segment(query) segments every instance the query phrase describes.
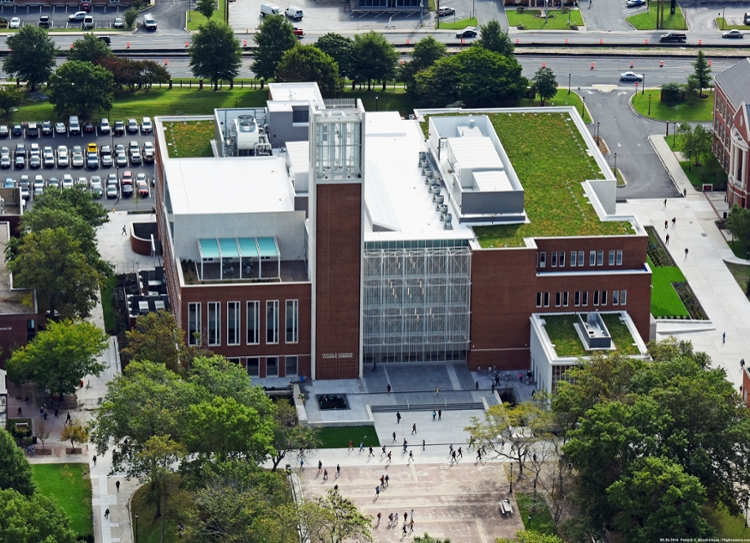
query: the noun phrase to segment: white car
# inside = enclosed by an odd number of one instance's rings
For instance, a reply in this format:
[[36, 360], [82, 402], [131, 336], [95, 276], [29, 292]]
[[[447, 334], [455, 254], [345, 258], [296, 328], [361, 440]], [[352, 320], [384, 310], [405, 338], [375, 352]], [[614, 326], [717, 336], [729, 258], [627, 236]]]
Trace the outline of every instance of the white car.
[[69, 174], [64, 174], [62, 180], [62, 186], [64, 189], [68, 189], [73, 187], [74, 185], [74, 181], [71, 175]]
[[737, 29], [733, 29], [723, 33], [722, 36], [724, 38], [740, 38], [740, 39], [744, 37], [743, 33], [739, 30]]
[[104, 118], [100, 120], [99, 133], [102, 134], [109, 134], [111, 129], [108, 119]]
[[67, 167], [69, 164], [69, 158], [68, 149], [65, 145], [60, 145], [57, 150], [57, 163], [58, 167]]
[[64, 122], [58, 122], [56, 123], [55, 124], [55, 132], [58, 134], [64, 134], [68, 131]]
[[21, 21], [19, 17], [14, 17], [10, 20], [9, 27], [9, 28], [13, 29], [17, 29], [21, 27]]
[[643, 80], [643, 75], [630, 71], [626, 72], [625, 72], [620, 75], [620, 80], [623, 81], [639, 81], [639, 82]]

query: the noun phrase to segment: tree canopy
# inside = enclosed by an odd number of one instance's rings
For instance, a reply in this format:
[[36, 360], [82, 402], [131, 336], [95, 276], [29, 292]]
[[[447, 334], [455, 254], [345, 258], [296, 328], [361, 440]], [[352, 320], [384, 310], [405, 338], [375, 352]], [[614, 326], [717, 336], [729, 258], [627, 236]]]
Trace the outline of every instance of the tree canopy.
[[323, 496], [319, 496], [315, 500], [304, 503], [301, 508], [300, 513], [302, 524], [306, 527], [311, 539], [323, 543], [342, 543], [346, 541], [354, 541], [358, 543], [368, 543], [372, 541], [370, 529], [372, 518], [368, 515], [363, 514], [351, 500], [342, 496], [336, 489], [331, 489]]
[[9, 114], [13, 108], [21, 104], [24, 98], [24, 90], [18, 87], [9, 85], [4, 85], [0, 90], [0, 108], [5, 114]]
[[408, 92], [413, 95], [416, 93], [415, 82], [415, 74], [430, 67], [437, 61], [445, 57], [447, 53], [447, 49], [445, 44], [438, 42], [433, 36], [428, 36], [418, 41], [415, 45], [412, 54], [412, 60], [404, 64], [401, 68], [400, 79], [406, 84]]
[[238, 76], [241, 65], [241, 50], [239, 42], [236, 38], [232, 29], [225, 24], [210, 19], [206, 24], [202, 25], [197, 33], [193, 35], [193, 42], [189, 49], [191, 71], [196, 77], [208, 79], [214, 84], [214, 91], [218, 89], [218, 80], [232, 80]]
[[699, 50], [694, 65], [693, 63], [694, 71], [690, 77], [694, 78], [694, 82], [699, 92], [699, 96], [702, 96], [702, 89], [711, 87], [711, 68], [702, 50]]
[[318, 38], [315, 44], [319, 49], [333, 58], [338, 65], [339, 75], [344, 78], [350, 79], [354, 78], [353, 66], [354, 42], [351, 38], [348, 38], [336, 33], [328, 33]]
[[12, 489], [0, 490], [0, 541], [18, 543], [75, 543], [78, 539], [76, 534], [70, 527], [70, 520], [66, 513], [51, 499], [39, 494], [34, 494], [27, 497]]
[[542, 67], [537, 70], [532, 80], [537, 93], [540, 98], [541, 104], [543, 107], [545, 102], [555, 96], [557, 91], [557, 82], [553, 72], [550, 68]]
[[398, 54], [393, 46], [383, 34], [373, 31], [367, 33], [355, 35], [352, 54], [352, 70], [355, 80], [360, 83], [367, 82], [368, 90], [370, 90], [372, 81], [381, 81], [384, 86], [387, 81], [395, 79], [398, 60]]
[[179, 327], [173, 315], [167, 311], [156, 311], [137, 317], [135, 326], [126, 332], [126, 341], [121, 353], [129, 360], [142, 360], [165, 364], [166, 368], [173, 372], [182, 373], [189, 367], [195, 354], [194, 350], [187, 347], [184, 340], [184, 333]]
[[282, 60], [286, 52], [298, 46], [298, 41], [295, 35], [291, 24], [283, 15], [271, 15], [264, 18], [257, 30], [254, 39], [257, 45], [254, 62], [251, 67], [256, 76], [263, 79], [269, 79], [275, 76], [277, 67]]
[[196, 4], [198, 12], [202, 14], [206, 19], [211, 19], [212, 16], [216, 8], [216, 0], [198, 0]]
[[4, 428], [0, 428], [0, 469], [0, 490], [11, 489], [25, 496], [31, 496], [35, 490], [35, 486], [32, 476], [31, 468], [21, 448], [17, 446], [12, 436]]
[[98, 36], [90, 32], [84, 34], [83, 37], [73, 42], [73, 46], [68, 53], [67, 61], [80, 61], [84, 62], [97, 63], [104, 58], [114, 56], [109, 47], [104, 41], [100, 40]]
[[313, 81], [317, 83], [321, 93], [324, 98], [336, 97], [342, 89], [342, 82], [338, 72], [338, 67], [334, 59], [313, 45], [299, 45], [286, 51], [276, 68], [276, 81], [283, 82], [302, 82]]
[[485, 24], [480, 26], [480, 35], [478, 39], [474, 41], [472, 47], [480, 47], [507, 57], [511, 57], [514, 52], [514, 46], [511, 41], [507, 32], [502, 31], [498, 21], [496, 19], [492, 19]]
[[88, 116], [101, 110], [110, 110], [114, 100], [114, 78], [111, 72], [103, 67], [94, 65], [89, 62], [70, 60], [62, 64], [50, 78], [50, 87], [49, 100], [54, 106], [56, 112], [60, 115], [71, 113]]
[[53, 41], [44, 29], [31, 25], [24, 25], [20, 30], [7, 38], [6, 42], [10, 51], [3, 60], [3, 70], [8, 74], [28, 82], [33, 90], [39, 85], [50, 80], [58, 51]]
[[96, 359], [107, 348], [108, 338], [104, 332], [88, 321], [73, 322], [69, 321], [49, 321], [45, 329], [37, 334], [33, 341], [15, 350], [8, 362], [9, 377], [16, 383], [31, 382], [42, 389], [48, 389], [55, 393], [62, 395], [74, 392], [80, 381], [87, 375], [99, 375], [106, 367]]
[[740, 207], [736, 204], [734, 204], [725, 223], [725, 228], [744, 241], [746, 245], [750, 244], [750, 209]]

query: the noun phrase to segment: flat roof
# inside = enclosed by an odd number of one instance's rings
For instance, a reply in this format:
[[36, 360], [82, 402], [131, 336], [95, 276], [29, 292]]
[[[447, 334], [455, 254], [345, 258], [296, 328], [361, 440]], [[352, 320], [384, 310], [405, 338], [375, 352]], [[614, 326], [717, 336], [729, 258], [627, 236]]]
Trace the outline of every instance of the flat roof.
[[164, 166], [173, 213], [177, 215], [200, 214], [241, 214], [271, 212], [294, 211], [294, 202], [291, 193], [292, 189], [284, 159], [277, 156], [265, 157], [201, 158], [179, 159], [164, 160]]
[[[0, 260], [0, 314], [22, 314], [35, 313], [35, 298], [33, 289], [15, 288], [11, 289], [11, 275], [8, 269], [4, 258]], [[9, 222], [0, 222], [0, 250], [4, 255], [6, 246], [10, 238]]]
[[366, 161], [365, 188], [365, 201], [371, 220], [379, 226], [391, 226], [393, 231], [374, 231], [372, 224], [367, 223], [365, 231], [365, 241], [440, 239], [473, 239], [474, 235], [471, 229], [459, 223], [455, 211], [449, 205], [449, 212], [453, 214], [452, 229], [444, 229], [440, 217], [419, 166], [419, 153], [426, 148], [419, 124], [411, 120], [403, 120], [398, 112], [367, 112], [366, 119], [365, 157]]
[[[536, 314], [543, 322], [543, 326], [558, 357], [562, 358], [575, 356], [576, 357], [589, 356], [596, 353], [586, 350], [575, 327], [578, 323], [577, 312], [569, 314]], [[598, 312], [609, 332], [612, 339], [612, 350], [625, 355], [640, 355], [641, 351], [623, 318], [624, 312]], [[582, 311], [583, 315], [594, 311]]]
[[294, 83], [269, 83], [269, 101], [268, 103], [269, 111], [273, 111], [276, 108], [283, 109], [290, 106], [283, 104], [294, 102], [307, 103], [312, 102], [319, 106], [323, 106], [324, 102], [316, 82], [296, 82]]

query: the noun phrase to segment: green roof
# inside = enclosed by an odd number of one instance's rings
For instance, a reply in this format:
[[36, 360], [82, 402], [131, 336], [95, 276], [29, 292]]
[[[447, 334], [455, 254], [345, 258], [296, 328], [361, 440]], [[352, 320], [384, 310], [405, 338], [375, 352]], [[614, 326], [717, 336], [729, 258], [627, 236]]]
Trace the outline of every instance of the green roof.
[[189, 121], [167, 122], [163, 123], [165, 137], [169, 158], [214, 157], [211, 145], [211, 140], [215, 138], [215, 124], [213, 120], [204, 120], [202, 121]]
[[[586, 351], [574, 325], [577, 321], [577, 314], [566, 314], [564, 315], [541, 315], [545, 322], [545, 329], [555, 349], [557, 356], [561, 358], [589, 356], [599, 351]], [[626, 355], [639, 355], [640, 351], [627, 326], [621, 319], [618, 313], [600, 314], [609, 332], [615, 347], [614, 351]]]
[[584, 192], [581, 183], [586, 180], [603, 179], [604, 176], [594, 158], [588, 154], [585, 141], [568, 113], [548, 113], [542, 112], [497, 113], [488, 115], [524, 189], [525, 209], [530, 222], [526, 224], [475, 227], [474, 230], [482, 247], [522, 247], [524, 237], [544, 237], [626, 235], [634, 233], [632, 225], [627, 221], [602, 222]]

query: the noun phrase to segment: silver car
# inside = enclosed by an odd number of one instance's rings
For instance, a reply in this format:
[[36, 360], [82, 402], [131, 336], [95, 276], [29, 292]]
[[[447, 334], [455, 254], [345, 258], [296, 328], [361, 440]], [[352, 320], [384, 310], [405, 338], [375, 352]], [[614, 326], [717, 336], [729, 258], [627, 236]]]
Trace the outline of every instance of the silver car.
[[68, 148], [63, 145], [57, 147], [57, 163], [58, 167], [67, 167], [69, 164], [69, 155]]

